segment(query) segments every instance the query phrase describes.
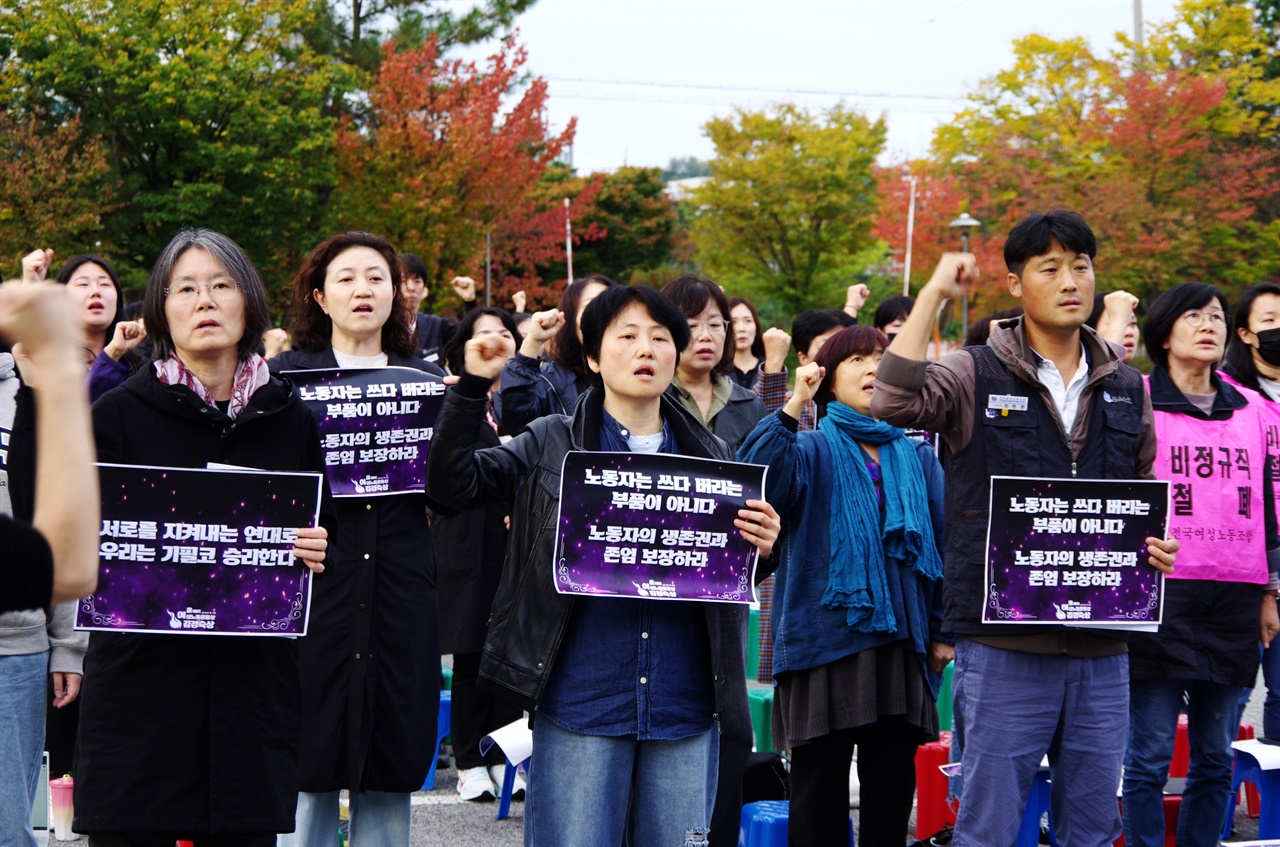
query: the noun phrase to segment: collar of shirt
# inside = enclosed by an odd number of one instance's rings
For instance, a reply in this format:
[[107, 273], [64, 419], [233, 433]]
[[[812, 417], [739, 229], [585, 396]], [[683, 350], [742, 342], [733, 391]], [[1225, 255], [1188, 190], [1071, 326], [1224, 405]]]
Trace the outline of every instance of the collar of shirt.
[[1089, 367], [1086, 349], [1082, 342], [1078, 368], [1069, 383], [1065, 383], [1055, 363], [1031, 349], [1036, 358], [1039, 380], [1048, 390], [1062, 421], [1065, 434], [1069, 435], [1072, 431], [1080, 400], [1088, 377]]

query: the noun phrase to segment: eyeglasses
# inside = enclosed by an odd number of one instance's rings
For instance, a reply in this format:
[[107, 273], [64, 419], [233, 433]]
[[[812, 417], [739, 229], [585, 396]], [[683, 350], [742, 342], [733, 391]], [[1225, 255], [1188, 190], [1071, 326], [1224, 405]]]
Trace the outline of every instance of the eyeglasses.
[[201, 289], [205, 290], [214, 301], [223, 302], [231, 298], [239, 288], [239, 284], [227, 279], [219, 279], [206, 284], [184, 281], [163, 289], [165, 296], [179, 304], [188, 304], [197, 300]]
[[728, 326], [721, 320], [711, 320], [713, 321], [695, 322], [689, 322], [689, 328], [692, 333], [696, 334], [705, 329], [714, 335], [724, 334]]
[[1225, 312], [1217, 311], [1202, 312], [1198, 310], [1191, 310], [1186, 312], [1181, 316], [1191, 328], [1199, 328], [1204, 322], [1207, 319], [1213, 328], [1225, 328], [1226, 322]]

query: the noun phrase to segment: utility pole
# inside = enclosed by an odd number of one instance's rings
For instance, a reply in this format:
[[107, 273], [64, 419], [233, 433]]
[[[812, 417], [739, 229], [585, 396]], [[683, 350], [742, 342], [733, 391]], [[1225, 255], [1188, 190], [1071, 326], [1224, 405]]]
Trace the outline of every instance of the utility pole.
[[1133, 0], [1133, 18], [1134, 40], [1136, 46], [1140, 51], [1143, 46], [1143, 23], [1142, 0]]

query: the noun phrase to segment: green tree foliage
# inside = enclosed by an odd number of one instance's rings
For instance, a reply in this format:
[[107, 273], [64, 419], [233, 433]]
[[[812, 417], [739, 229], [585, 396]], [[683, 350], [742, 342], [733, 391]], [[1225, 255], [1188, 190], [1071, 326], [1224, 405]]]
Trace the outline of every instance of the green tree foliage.
[[4, 36], [0, 68], [0, 108], [16, 116], [47, 115], [55, 123], [78, 118], [89, 135], [101, 137], [127, 203], [109, 218], [108, 235], [128, 261], [147, 267], [179, 226], [202, 225], [219, 229], [236, 239], [279, 285], [298, 253], [313, 241], [323, 202], [333, 184], [332, 149], [334, 126], [322, 107], [344, 83], [342, 68], [309, 48], [295, 34], [314, 19], [311, 0], [207, 0], [194, 4], [162, 0], [86, 0], [72, 4], [46, 0], [0, 0], [0, 32]]
[[782, 105], [766, 112], [737, 111], [731, 117], [713, 119], [704, 128], [715, 147], [711, 179], [695, 192], [692, 204], [696, 209], [691, 235], [703, 268], [729, 290], [755, 299], [769, 314], [792, 314], [808, 308], [839, 306], [847, 285], [860, 280], [869, 260], [866, 250], [874, 244], [869, 232], [877, 207], [874, 161], [884, 144], [886, 130], [882, 119], [873, 121], [840, 105], [816, 115], [793, 105]]
[[666, 194], [660, 169], [654, 168], [624, 167], [612, 172], [568, 179], [566, 186], [575, 193], [596, 180], [601, 186], [593, 204], [575, 223], [575, 227], [584, 228], [595, 227], [601, 235], [574, 248], [575, 275], [597, 272], [625, 282], [637, 274], [660, 268], [672, 259], [677, 221], [676, 206]]
[[100, 253], [110, 252], [110, 245], [102, 242], [105, 237], [104, 216], [117, 208], [117, 185], [111, 177], [105, 147], [99, 137], [86, 137], [77, 118], [45, 130], [38, 115], [17, 119], [12, 114], [0, 113], [0, 278], [15, 274], [20, 258], [37, 247], [54, 249], [56, 256], [65, 257], [91, 249]]

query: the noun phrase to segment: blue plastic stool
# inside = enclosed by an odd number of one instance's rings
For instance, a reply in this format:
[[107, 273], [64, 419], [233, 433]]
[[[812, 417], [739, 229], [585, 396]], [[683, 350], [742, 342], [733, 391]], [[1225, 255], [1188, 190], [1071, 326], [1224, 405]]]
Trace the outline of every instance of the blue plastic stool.
[[1232, 792], [1223, 836], [1224, 840], [1230, 836], [1239, 789], [1242, 782], [1252, 782], [1257, 788], [1260, 800], [1258, 835], [1259, 840], [1280, 838], [1280, 769], [1266, 770], [1262, 769], [1257, 759], [1247, 750], [1236, 748], [1235, 753]]
[[451, 722], [451, 690], [440, 691], [440, 701], [438, 717], [438, 727], [435, 748], [431, 765], [421, 790], [427, 791], [434, 790], [435, 786], [440, 743], [450, 732]]
[[1050, 804], [1051, 791], [1047, 768], [1040, 768], [1036, 774], [1015, 844], [1018, 847], [1036, 847], [1040, 844], [1041, 824], [1042, 817], [1047, 813], [1049, 817], [1049, 838], [1051, 847], [1057, 847]]
[[[761, 801], [744, 805], [741, 813], [738, 841], [738, 847], [787, 847], [788, 843], [787, 827], [789, 812], [789, 801]], [[853, 824], [851, 816], [849, 822], [849, 846], [855, 847]]]
[[528, 758], [518, 765], [507, 758], [505, 767], [503, 784], [501, 788], [497, 813], [494, 819], [501, 820], [508, 818], [514, 787], [514, 781], [517, 773], [518, 766], [527, 766]]

